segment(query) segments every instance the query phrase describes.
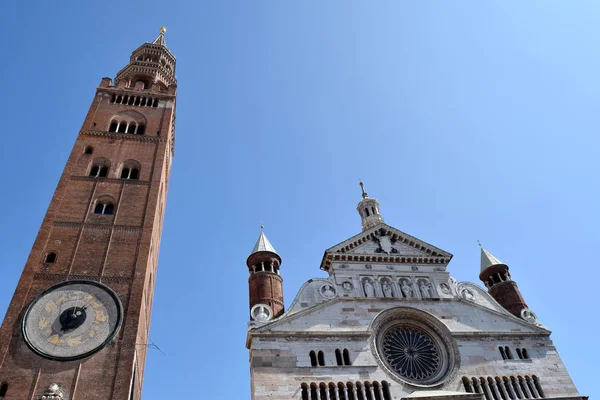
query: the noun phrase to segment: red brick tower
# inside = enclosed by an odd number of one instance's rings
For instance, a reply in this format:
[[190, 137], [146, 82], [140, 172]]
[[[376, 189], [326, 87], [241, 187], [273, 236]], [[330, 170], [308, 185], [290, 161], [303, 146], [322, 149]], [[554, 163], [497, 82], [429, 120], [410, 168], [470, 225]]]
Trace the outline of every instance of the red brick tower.
[[480, 280], [484, 283], [492, 297], [507, 310], [517, 317], [522, 317], [522, 310], [529, 310], [521, 294], [516, 282], [511, 279], [508, 266], [500, 261], [481, 247], [481, 272], [479, 276]]
[[143, 379], [155, 277], [174, 141], [176, 89], [175, 58], [165, 46], [164, 27], [156, 39], [139, 47], [132, 53], [129, 64], [116, 75], [113, 86], [110, 78], [103, 78], [91, 104], [41, 226], [0, 330], [0, 400], [68, 399], [73, 400], [140, 400]]
[[251, 319], [257, 321], [264, 322], [280, 316], [284, 311], [282, 280], [280, 273], [281, 258], [277, 253], [263, 232], [262, 231], [247, 262], [250, 275], [249, 280], [250, 302]]

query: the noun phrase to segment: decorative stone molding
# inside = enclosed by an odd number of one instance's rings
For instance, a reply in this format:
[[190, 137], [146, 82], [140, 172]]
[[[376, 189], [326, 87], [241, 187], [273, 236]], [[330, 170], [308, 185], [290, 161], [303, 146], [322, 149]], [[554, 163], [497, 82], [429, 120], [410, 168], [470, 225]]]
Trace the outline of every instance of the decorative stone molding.
[[85, 280], [108, 283], [130, 283], [134, 280], [129, 277], [107, 276], [97, 277], [99, 276], [79, 275], [56, 274], [42, 273], [34, 273], [34, 280], [53, 281]]
[[89, 223], [74, 222], [64, 221], [54, 221], [53, 224], [54, 227], [60, 227], [76, 229], [84, 228], [88, 229], [107, 230], [113, 229], [115, 232], [136, 233], [140, 232], [142, 226], [120, 225], [99, 224]]
[[86, 130], [81, 130], [79, 135], [101, 136], [106, 137], [110, 137], [114, 139], [118, 139], [134, 141], [145, 142], [149, 143], [156, 142], [166, 142], [168, 138], [160, 136], [162, 137], [141, 135], [137, 135], [131, 134], [110, 132], [106, 131]]
[[82, 181], [89, 181], [93, 182], [113, 184], [117, 184], [121, 185], [122, 184], [138, 186], [150, 186], [151, 182], [149, 181], [142, 181], [134, 179], [126, 179], [106, 178], [102, 178], [86, 176], [70, 176], [71, 180]]

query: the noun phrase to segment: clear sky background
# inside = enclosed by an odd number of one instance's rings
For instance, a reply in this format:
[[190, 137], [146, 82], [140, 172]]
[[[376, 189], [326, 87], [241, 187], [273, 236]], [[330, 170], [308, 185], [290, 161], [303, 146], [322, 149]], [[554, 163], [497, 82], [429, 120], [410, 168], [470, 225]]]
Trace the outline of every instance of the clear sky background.
[[509, 267], [530, 307], [553, 332], [553, 340], [581, 394], [598, 397], [598, 253], [599, 139], [600, 5], [595, 1], [225, 1], [53, 2], [4, 0], [0, 6], [3, 41], [0, 82], [3, 131], [0, 158], [4, 172], [0, 234], [0, 317], [5, 312], [64, 165], [102, 76], [113, 76], [128, 62], [130, 53], [142, 43], [156, 38], [160, 25], [167, 25], [166, 43], [177, 58], [178, 99], [175, 155], [169, 188], [150, 338], [165, 352], [149, 349], [144, 390], [144, 400], [198, 396], [204, 399], [250, 399], [248, 352], [245, 347], [248, 313], [247, 258], [259, 234], [260, 221], [283, 260], [285, 302], [288, 307], [302, 284], [311, 277], [325, 277], [319, 266], [324, 250], [361, 231], [356, 205], [360, 199], [359, 178], [364, 180], [369, 194], [379, 200], [386, 223], [454, 254], [448, 270], [457, 279], [478, 282], [479, 252], [476, 239]]

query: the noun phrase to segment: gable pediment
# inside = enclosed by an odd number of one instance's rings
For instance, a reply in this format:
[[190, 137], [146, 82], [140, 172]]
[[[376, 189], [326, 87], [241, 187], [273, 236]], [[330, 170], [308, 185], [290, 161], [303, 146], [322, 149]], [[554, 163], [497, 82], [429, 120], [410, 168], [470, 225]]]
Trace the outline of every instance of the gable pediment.
[[381, 262], [394, 263], [447, 264], [453, 258], [451, 254], [412, 236], [398, 230], [386, 224], [382, 223], [361, 233], [325, 251], [321, 265], [321, 269], [328, 270], [332, 262], [339, 261]]
[[353, 335], [358, 336], [370, 334], [372, 321], [380, 312], [397, 306], [410, 307], [425, 311], [433, 315], [446, 325], [453, 335], [468, 335], [484, 332], [491, 336], [506, 335], [546, 335], [550, 332], [542, 327], [531, 324], [504, 311], [497, 311], [471, 301], [464, 301], [457, 298], [432, 301], [425, 301], [412, 299], [358, 298], [337, 298], [290, 315], [286, 314], [276, 320], [250, 330], [249, 336], [259, 334], [275, 335], [280, 334], [291, 335], [295, 334], [312, 336]]

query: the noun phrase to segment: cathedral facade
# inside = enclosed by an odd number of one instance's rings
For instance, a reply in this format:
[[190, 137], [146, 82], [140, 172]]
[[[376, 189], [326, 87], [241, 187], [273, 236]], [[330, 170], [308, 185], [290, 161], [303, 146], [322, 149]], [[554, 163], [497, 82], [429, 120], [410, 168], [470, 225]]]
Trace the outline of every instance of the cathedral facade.
[[283, 307], [282, 280], [279, 272], [282, 260], [264, 234], [260, 236], [248, 260], [250, 296], [250, 320], [246, 345], [250, 352], [251, 400], [392, 400], [416, 398], [427, 399], [499, 400], [547, 398], [562, 399], [584, 399], [576, 389], [550, 338], [550, 332], [527, 306], [506, 265], [482, 248], [480, 278], [486, 289], [471, 282], [457, 282], [448, 271], [451, 254], [384, 223], [377, 201], [367, 195], [361, 182], [363, 197], [357, 207], [362, 223], [362, 232], [326, 250], [320, 266], [330, 276], [308, 280], [301, 288], [287, 311]]

